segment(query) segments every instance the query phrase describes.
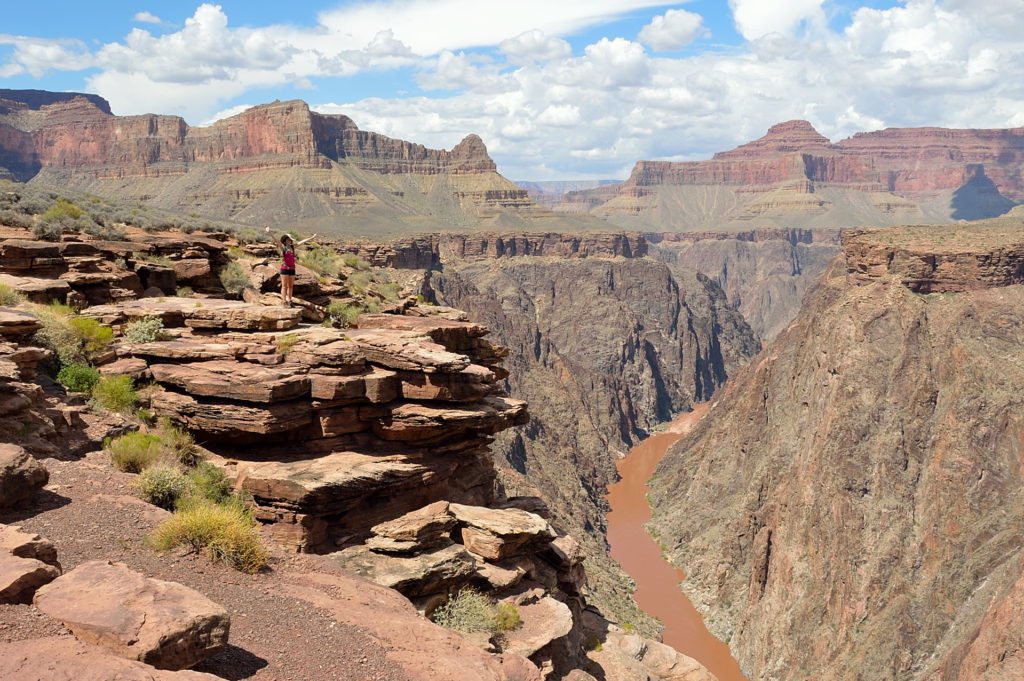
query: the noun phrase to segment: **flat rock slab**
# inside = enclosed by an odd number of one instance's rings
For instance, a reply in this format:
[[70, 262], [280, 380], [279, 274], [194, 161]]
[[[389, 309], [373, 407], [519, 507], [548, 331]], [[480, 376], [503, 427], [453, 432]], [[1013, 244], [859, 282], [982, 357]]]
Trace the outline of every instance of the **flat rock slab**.
[[222, 651], [227, 644], [230, 621], [227, 611], [196, 591], [180, 584], [148, 578], [127, 568], [124, 564], [114, 564], [107, 561], [92, 561], [83, 564], [38, 591], [34, 602], [38, 609], [63, 623], [82, 641], [107, 647], [121, 657], [140, 661], [162, 669], [178, 670], [187, 668]]
[[152, 364], [149, 369], [155, 381], [182, 388], [191, 395], [217, 397], [248, 402], [270, 403], [282, 401], [308, 395], [310, 391], [310, 378], [296, 369], [290, 370], [266, 367], [256, 364], [225, 360], [212, 360], [185, 364]]
[[49, 476], [47, 469], [29, 455], [22, 447], [11, 444], [0, 444], [0, 507], [13, 505], [43, 487], [48, 482]]
[[0, 524], [0, 554], [5, 553], [21, 558], [30, 558], [60, 568], [57, 558], [57, 552], [52, 542], [37, 535], [24, 531], [19, 526]]
[[363, 546], [353, 547], [328, 555], [346, 570], [367, 578], [379, 585], [395, 589], [409, 598], [444, 592], [453, 587], [467, 583], [476, 571], [476, 563], [470, 554], [460, 545], [451, 543], [446, 546], [411, 557], [378, 554]]
[[6, 307], [0, 307], [0, 335], [6, 339], [17, 341], [27, 338], [43, 326], [42, 322], [35, 317], [26, 313]]
[[381, 523], [371, 528], [373, 535], [365, 544], [374, 551], [386, 553], [418, 553], [442, 544], [456, 524], [456, 519], [449, 511], [449, 502], [439, 501], [411, 512], [393, 520]]
[[271, 307], [221, 299], [168, 298], [148, 298], [121, 302], [117, 304], [93, 306], [84, 310], [83, 314], [109, 325], [118, 324], [151, 316], [162, 319], [165, 327], [188, 326], [199, 328], [239, 330], [286, 330], [297, 326], [301, 318], [301, 311], [295, 308]]
[[39, 588], [51, 582], [60, 575], [60, 570], [56, 567], [31, 558], [21, 558], [5, 552], [0, 552], [0, 603], [31, 603], [34, 595]]
[[0, 678], [9, 680], [56, 681], [223, 681], [220, 677], [193, 671], [171, 671], [158, 669], [143, 663], [118, 657], [105, 648], [89, 645], [70, 637], [65, 636], [0, 643]]
[[450, 510], [462, 527], [462, 540], [467, 549], [491, 561], [497, 561], [526, 552], [528, 548], [536, 549], [555, 538], [555, 534], [549, 523], [539, 516], [520, 509], [493, 509], [485, 507], [450, 504]]
[[566, 635], [572, 630], [573, 620], [569, 606], [546, 595], [535, 603], [516, 606], [522, 623], [520, 627], [505, 633], [505, 642], [502, 646], [503, 652], [521, 655], [528, 657], [553, 641]]
[[525, 424], [529, 418], [526, 402], [504, 397], [487, 397], [476, 403], [447, 407], [410, 402], [392, 405], [389, 415], [374, 425], [375, 433], [384, 440], [427, 442], [441, 438], [449, 438], [459, 433], [493, 434], [510, 427]]
[[451, 352], [425, 335], [398, 330], [352, 329], [345, 334], [357, 344], [367, 360], [391, 369], [419, 371], [428, 373], [437, 372], [460, 372], [470, 365], [470, 359], [464, 355]]
[[191, 430], [197, 430], [215, 439], [233, 439], [241, 443], [241, 438], [248, 436], [250, 441], [257, 437], [288, 432], [310, 424], [313, 418], [309, 403], [304, 401], [295, 401], [266, 404], [248, 404], [200, 402], [188, 395], [161, 390], [154, 393], [151, 400], [152, 409], [159, 415], [166, 415], [184, 424]]

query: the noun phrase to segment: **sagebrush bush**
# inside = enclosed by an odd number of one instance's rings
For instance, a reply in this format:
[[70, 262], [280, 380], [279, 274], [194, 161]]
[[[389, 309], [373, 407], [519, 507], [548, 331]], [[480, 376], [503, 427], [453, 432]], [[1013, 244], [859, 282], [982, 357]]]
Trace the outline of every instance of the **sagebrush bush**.
[[514, 630], [521, 625], [521, 619], [517, 609], [513, 604], [507, 603], [498, 603], [496, 607], [495, 616], [496, 626], [497, 630], [502, 632]]
[[111, 411], [124, 414], [129, 413], [138, 401], [138, 396], [134, 389], [131, 377], [124, 375], [102, 377], [93, 388], [92, 397], [99, 405]]
[[140, 473], [159, 461], [162, 453], [162, 441], [157, 435], [135, 431], [116, 437], [106, 444], [106, 448], [115, 467], [124, 472], [135, 473]]
[[359, 306], [345, 303], [339, 300], [335, 300], [330, 303], [327, 308], [328, 314], [333, 322], [341, 324], [347, 327], [354, 325], [358, 319], [359, 315], [363, 312], [363, 308]]
[[135, 344], [148, 343], [156, 341], [161, 337], [164, 326], [161, 318], [154, 316], [149, 316], [133, 321], [127, 324], [124, 331], [124, 338], [127, 342]]
[[5, 284], [0, 284], [0, 306], [15, 306], [25, 302], [26, 297], [9, 285]]
[[77, 392], [91, 395], [93, 389], [100, 379], [100, 374], [96, 369], [86, 364], [74, 363], [63, 366], [59, 371], [55, 379], [72, 392]]
[[234, 261], [230, 261], [221, 271], [219, 277], [221, 283], [225, 290], [229, 293], [237, 295], [247, 288], [252, 288], [252, 284], [247, 274], [240, 264]]
[[373, 278], [371, 273], [367, 271], [357, 271], [348, 276], [346, 283], [350, 291], [357, 294], [361, 294], [365, 292]]
[[46, 306], [38, 306], [32, 311], [42, 323], [44, 327], [35, 333], [35, 342], [53, 351], [58, 361], [57, 371], [64, 366], [77, 363], [86, 363], [106, 350], [113, 339], [113, 330], [95, 320], [77, 316], [72, 308], [56, 302]]
[[342, 261], [345, 266], [359, 270], [364, 270], [369, 268], [369, 263], [354, 253], [346, 253], [341, 256]]
[[168, 510], [173, 510], [180, 499], [188, 493], [192, 482], [181, 470], [176, 467], [163, 464], [155, 464], [143, 470], [132, 483], [134, 488], [140, 497], [147, 502]]
[[323, 247], [313, 247], [303, 249], [298, 252], [298, 263], [320, 276], [325, 277], [337, 277], [339, 273], [341, 261], [336, 253], [330, 249]]
[[267, 564], [268, 555], [262, 544], [257, 525], [250, 511], [240, 504], [217, 504], [201, 498], [191, 498], [182, 501], [172, 517], [160, 524], [150, 537], [150, 542], [157, 550], [166, 550], [185, 543], [196, 550], [205, 551], [212, 560], [222, 562], [245, 573], [256, 573]]
[[433, 611], [432, 618], [435, 623], [443, 627], [469, 633], [476, 632], [488, 632], [493, 633], [497, 631], [497, 624], [493, 607], [489, 598], [472, 587], [462, 589], [445, 603]]

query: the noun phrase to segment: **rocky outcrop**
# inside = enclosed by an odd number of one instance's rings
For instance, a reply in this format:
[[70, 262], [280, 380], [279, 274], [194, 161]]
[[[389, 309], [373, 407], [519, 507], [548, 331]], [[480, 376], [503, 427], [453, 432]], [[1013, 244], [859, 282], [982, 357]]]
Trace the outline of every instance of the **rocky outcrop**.
[[521, 234], [441, 234], [439, 247], [441, 260], [449, 262], [522, 256], [548, 256], [561, 258], [614, 257], [638, 258], [647, 254], [647, 243], [639, 234], [609, 233], [558, 234], [525, 233]]
[[81, 641], [106, 647], [121, 657], [142, 662], [161, 669], [176, 670], [188, 668], [222, 651], [227, 644], [230, 621], [227, 611], [194, 590], [177, 583], [147, 578], [123, 565], [102, 561], [89, 561], [35, 592], [34, 604], [43, 612], [64, 623]]
[[791, 121], [773, 126], [764, 137], [703, 161], [685, 162], [638, 161], [629, 179], [620, 184], [570, 194], [556, 210], [571, 214], [590, 212], [628, 229], [644, 225], [681, 231], [749, 225], [752, 221], [783, 227], [839, 227], [903, 223], [924, 218], [946, 222], [985, 218], [1003, 214], [1024, 198], [1024, 129], [992, 130], [952, 130], [936, 128], [891, 129], [855, 135], [834, 145], [805, 121]]
[[550, 502], [554, 523], [585, 543], [590, 591], [604, 612], [617, 612], [634, 623], [643, 620], [628, 597], [628, 580], [606, 556], [603, 533], [605, 485], [615, 479], [614, 461], [660, 422], [706, 398], [759, 347], [756, 340], [719, 289], [698, 274], [644, 258], [598, 257], [505, 257], [488, 260], [443, 260], [441, 270], [430, 273], [429, 288], [438, 301], [463, 309], [489, 327], [497, 340], [510, 349], [507, 365], [509, 390], [529, 401], [533, 418], [529, 424], [499, 435], [495, 446], [500, 478], [510, 494], [536, 495], [538, 490]]
[[48, 473], [45, 467], [30, 456], [22, 447], [12, 444], [0, 444], [0, 506], [10, 506], [29, 496], [46, 484], [48, 480]]
[[1006, 634], [1016, 600], [1024, 522], [1020, 404], [1024, 381], [1022, 284], [983, 275], [984, 285], [933, 295], [916, 294], [902, 267], [880, 268], [863, 277], [857, 264], [881, 242], [897, 263], [906, 253], [931, 253], [937, 263], [959, 251], [959, 238], [971, 244], [960, 282], [974, 281], [979, 260], [997, 264], [1019, 239], [1020, 223], [1015, 226], [886, 230], [844, 237], [843, 255], [835, 259], [791, 326], [737, 375], [690, 434], [671, 448], [652, 479], [653, 527], [687, 578], [683, 585], [715, 634], [727, 640], [749, 679], [855, 678], [894, 679], [982, 678], [985, 663], [997, 674], [1013, 668], [1017, 645]]

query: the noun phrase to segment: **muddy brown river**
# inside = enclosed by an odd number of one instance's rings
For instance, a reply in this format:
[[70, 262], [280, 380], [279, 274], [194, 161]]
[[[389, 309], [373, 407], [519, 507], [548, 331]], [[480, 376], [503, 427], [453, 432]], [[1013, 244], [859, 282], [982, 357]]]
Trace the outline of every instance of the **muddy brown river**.
[[628, 456], [617, 463], [620, 481], [608, 487], [608, 499], [611, 510], [607, 516], [608, 525], [607, 536], [612, 555], [638, 585], [634, 598], [641, 609], [660, 620], [665, 627], [662, 633], [664, 642], [686, 655], [695, 658], [722, 681], [746, 681], [726, 645], [708, 632], [700, 615], [678, 587], [684, 576], [682, 571], [672, 566], [662, 558], [659, 546], [648, 534], [643, 526], [652, 517], [646, 495], [649, 490], [647, 482], [668, 447], [682, 437], [703, 415], [708, 405], [704, 403], [672, 423], [667, 431], [653, 435], [632, 449]]

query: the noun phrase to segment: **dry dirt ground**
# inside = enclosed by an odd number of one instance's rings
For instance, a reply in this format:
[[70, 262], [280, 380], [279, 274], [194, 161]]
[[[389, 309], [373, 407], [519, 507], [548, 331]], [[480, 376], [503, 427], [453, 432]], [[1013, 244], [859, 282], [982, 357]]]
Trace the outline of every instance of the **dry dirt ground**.
[[[338, 592], [361, 583], [338, 575], [337, 569], [321, 557], [287, 554], [267, 541], [272, 553], [271, 568], [258, 575], [247, 575], [183, 550], [161, 554], [145, 546], [145, 537], [168, 513], [133, 497], [130, 482], [134, 476], [114, 470], [104, 452], [92, 452], [77, 460], [44, 460], [51, 476], [47, 487], [15, 509], [0, 509], [0, 523], [19, 525], [54, 542], [65, 573], [87, 560], [108, 559], [155, 578], [179, 582], [196, 589], [227, 609], [232, 617], [229, 644], [225, 651], [194, 668], [231, 680], [273, 681], [323, 681], [329, 679], [396, 681], [412, 678], [408, 667], [388, 658], [388, 646], [359, 625], [334, 616], [324, 606], [340, 607], [349, 595]], [[0, 643], [48, 635], [71, 635], [61, 624], [28, 605], [0, 605]], [[305, 592], [305, 597], [294, 597], [297, 590]], [[366, 585], [368, 593], [379, 587]]]

